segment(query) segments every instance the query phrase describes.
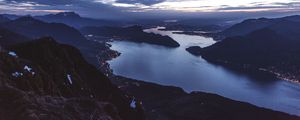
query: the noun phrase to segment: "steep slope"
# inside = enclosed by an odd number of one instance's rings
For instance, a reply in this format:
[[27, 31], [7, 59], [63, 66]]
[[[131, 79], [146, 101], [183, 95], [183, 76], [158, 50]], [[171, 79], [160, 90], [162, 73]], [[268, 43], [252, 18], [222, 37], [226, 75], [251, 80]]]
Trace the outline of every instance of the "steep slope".
[[300, 45], [300, 28], [297, 26], [300, 26], [300, 16], [289, 16], [281, 18], [271, 19], [262, 18], [260, 19], [251, 19], [235, 25], [221, 33], [226, 36], [229, 36], [216, 44], [206, 48], [196, 50], [197, 53], [202, 54], [203, 57], [211, 61], [218, 62], [224, 64], [233, 64], [241, 66], [251, 66], [265, 71], [270, 72], [283, 79], [296, 82], [300, 82], [300, 75], [299, 77], [300, 66], [298, 62], [296, 62], [300, 60], [300, 50], [298, 46]]
[[15, 33], [3, 28], [0, 28], [0, 44], [5, 47], [6, 46], [7, 46], [23, 42], [30, 41], [30, 39], [22, 35], [20, 35], [16, 33]]
[[222, 35], [226, 37], [239, 36], [245, 35], [250, 33], [256, 30], [258, 30], [269, 26], [274, 24], [280, 20], [264, 18], [259, 18], [261, 19], [249, 19], [235, 25], [221, 32]]
[[93, 35], [102, 36], [120, 39], [121, 40], [126, 40], [134, 42], [142, 43], [146, 43], [158, 45], [161, 45], [169, 47], [176, 47], [180, 46], [179, 43], [178, 43], [170, 37], [168, 36], [164, 36], [152, 33], [148, 33], [144, 32], [141, 26], [131, 26], [129, 27], [122, 27], [124, 28], [118, 27], [86, 27], [81, 29], [80, 31], [85, 34], [88, 35]]
[[[297, 41], [300, 41], [300, 28], [297, 26], [300, 26], [300, 21], [298, 22], [286, 20], [283, 20], [279, 22], [268, 27], [267, 28], [272, 30], [279, 34], [280, 35], [285, 37], [286, 38]], [[299, 18], [300, 20], [300, 17]]]
[[283, 22], [288, 22], [293, 23], [300, 22], [300, 16], [298, 15], [293, 15], [295, 16], [290, 16], [279, 18], [272, 18], [274, 19], [268, 18], [250, 19], [246, 20], [231, 27], [221, 32], [220, 35], [225, 36], [223, 37], [241, 36], [245, 35], [257, 30], [265, 28], [268, 28], [274, 25], [276, 26], [277, 25], [282, 23]]
[[[300, 61], [300, 50], [298, 46], [300, 45], [300, 41], [295, 39], [289, 39], [291, 38], [295, 38], [290, 36], [286, 37], [284, 33], [280, 32], [279, 33], [269, 29], [262, 29], [253, 32], [245, 36], [237, 37], [230, 37], [216, 44], [201, 50], [202, 57], [206, 59], [211, 61], [229, 64], [237, 64], [241, 66], [250, 65], [257, 68], [263, 68], [263, 69], [276, 74], [279, 77], [286, 79], [292, 80], [296, 82], [300, 80], [299, 72], [300, 68], [299, 59]], [[290, 31], [290, 33], [294, 33], [294, 31]]]
[[141, 111], [141, 108], [131, 108], [130, 103], [131, 99], [125, 94], [121, 92], [102, 74], [94, 67], [86, 62], [76, 48], [69, 46], [56, 43], [52, 38], [42, 38], [42, 39], [28, 43], [23, 43], [10, 47], [9, 50], [14, 52], [1, 51], [0, 64], [0, 77], [1, 75], [0, 86], [1, 98], [0, 102], [1, 106], [0, 113], [1, 118], [14, 119], [36, 119], [53, 120], [76, 119], [80, 120], [93, 119], [117, 120], [121, 119], [128, 120], [138, 120], [143, 119]]

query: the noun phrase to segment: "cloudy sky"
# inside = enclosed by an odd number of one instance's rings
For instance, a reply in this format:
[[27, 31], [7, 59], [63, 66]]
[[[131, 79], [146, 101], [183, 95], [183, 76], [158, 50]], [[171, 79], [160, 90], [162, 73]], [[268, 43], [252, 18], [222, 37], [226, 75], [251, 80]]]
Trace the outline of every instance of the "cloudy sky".
[[74, 11], [86, 16], [98, 17], [105, 16], [122, 16], [130, 14], [135, 15], [155, 15], [153, 14], [162, 15], [190, 14], [216, 14], [220, 13], [224, 14], [243, 13], [270, 13], [274, 14], [289, 13], [300, 13], [300, 0], [0, 0], [0, 13], [28, 14], [37, 14], [54, 13], [68, 11]]

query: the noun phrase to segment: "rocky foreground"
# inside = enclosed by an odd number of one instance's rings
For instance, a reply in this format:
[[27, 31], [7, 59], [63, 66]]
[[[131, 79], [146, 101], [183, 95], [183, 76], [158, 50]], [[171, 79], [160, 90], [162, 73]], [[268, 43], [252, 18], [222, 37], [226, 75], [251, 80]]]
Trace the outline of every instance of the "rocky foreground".
[[144, 118], [143, 111], [138, 101], [132, 97], [123, 92], [110, 82], [108, 78], [100, 72], [94, 66], [87, 63], [77, 49], [70, 46], [57, 43], [51, 38], [43, 38], [38, 40], [26, 43], [19, 44], [4, 48], [0, 48], [0, 118], [3, 120], [143, 120]]

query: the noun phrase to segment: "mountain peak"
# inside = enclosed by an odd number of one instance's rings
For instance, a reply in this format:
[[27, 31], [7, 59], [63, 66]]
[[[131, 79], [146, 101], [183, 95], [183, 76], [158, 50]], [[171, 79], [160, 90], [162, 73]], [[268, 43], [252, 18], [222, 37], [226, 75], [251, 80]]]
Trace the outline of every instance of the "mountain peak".
[[36, 19], [31, 16], [23, 16], [25, 17], [21, 17], [15, 20], [16, 21], [40, 21]]

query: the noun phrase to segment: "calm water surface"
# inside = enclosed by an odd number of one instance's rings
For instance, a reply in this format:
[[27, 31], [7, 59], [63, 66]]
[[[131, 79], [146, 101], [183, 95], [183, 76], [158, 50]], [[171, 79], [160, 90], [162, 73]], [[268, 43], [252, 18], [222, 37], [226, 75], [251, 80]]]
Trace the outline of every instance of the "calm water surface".
[[196, 57], [185, 51], [185, 48], [192, 46], [198, 46], [205, 47], [213, 44], [216, 42], [211, 38], [207, 38], [200, 36], [178, 34], [174, 34], [170, 31], [160, 31], [155, 28], [153, 29], [144, 30], [147, 32], [153, 32], [158, 34], [167, 35], [171, 37], [178, 42], [181, 46], [177, 48], [168, 48], [161, 46], [121, 41], [112, 42], [112, 49], [116, 50], [122, 53], [121, 56], [109, 62], [115, 74], [131, 78], [164, 85], [170, 85], [183, 88], [186, 92], [196, 91], [200, 91], [217, 94], [235, 100], [247, 102], [262, 107], [269, 108], [274, 110], [286, 112], [292, 114], [300, 115], [300, 85], [298, 85], [271, 77], [265, 77], [262, 75], [251, 75], [231, 70], [221, 66], [209, 63], [200, 57]]

